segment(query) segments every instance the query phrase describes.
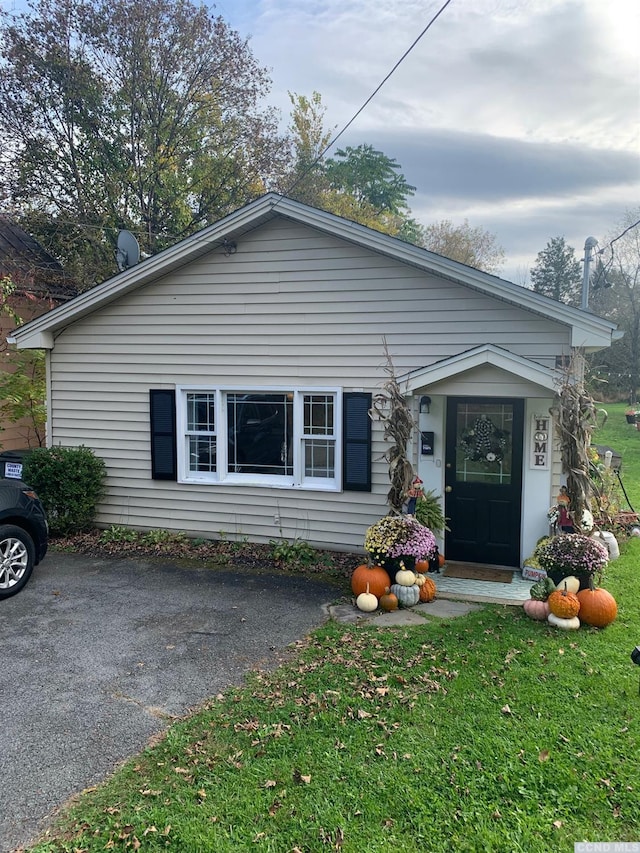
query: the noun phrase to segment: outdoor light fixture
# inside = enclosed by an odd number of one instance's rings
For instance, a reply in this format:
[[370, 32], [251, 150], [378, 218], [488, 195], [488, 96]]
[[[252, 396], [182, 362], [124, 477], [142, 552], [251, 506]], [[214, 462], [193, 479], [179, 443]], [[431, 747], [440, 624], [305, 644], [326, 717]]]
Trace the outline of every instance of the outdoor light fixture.
[[237, 244], [235, 241], [231, 241], [225, 238], [222, 242], [222, 246], [225, 254], [227, 257], [236, 253], [237, 249]]
[[420, 397], [420, 402], [419, 409], [420, 413], [424, 413], [428, 414], [430, 412], [431, 398], [425, 395]]

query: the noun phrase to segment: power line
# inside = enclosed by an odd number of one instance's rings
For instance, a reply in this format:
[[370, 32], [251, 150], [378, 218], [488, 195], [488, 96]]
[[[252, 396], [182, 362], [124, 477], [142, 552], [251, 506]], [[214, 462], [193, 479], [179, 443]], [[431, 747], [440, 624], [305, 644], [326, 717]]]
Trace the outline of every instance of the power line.
[[290, 194], [295, 188], [316, 166], [365, 109], [423, 37], [452, 1], [453, 0], [447, 0], [436, 13], [383, 79], [351, 118], [335, 136], [329, 142], [316, 158], [303, 172], [286, 191], [281, 197], [282, 198]]
[[611, 255], [607, 262], [601, 262], [601, 265], [597, 272], [596, 280], [593, 285], [594, 290], [602, 287], [606, 288], [612, 286], [607, 281], [607, 273], [611, 268], [615, 259], [615, 253], [613, 247], [614, 244], [634, 228], [640, 225], [640, 220], [638, 220], [626, 228], [617, 236], [608, 243], [608, 244], [598, 251], [598, 255], [602, 256], [606, 250], [610, 250]]
[[608, 245], [604, 247], [601, 251], [602, 252], [606, 251], [606, 249], [611, 248], [615, 242], [616, 242], [620, 239], [627, 233], [634, 228], [640, 225], [640, 220], [636, 221], [636, 222], [629, 226], [616, 237], [608, 243]]

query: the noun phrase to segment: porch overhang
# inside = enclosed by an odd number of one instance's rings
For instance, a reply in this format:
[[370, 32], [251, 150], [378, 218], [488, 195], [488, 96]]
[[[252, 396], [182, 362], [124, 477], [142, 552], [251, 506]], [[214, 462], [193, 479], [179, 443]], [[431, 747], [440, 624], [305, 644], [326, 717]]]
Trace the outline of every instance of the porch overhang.
[[412, 393], [456, 377], [481, 366], [488, 365], [515, 376], [520, 380], [528, 382], [555, 393], [559, 377], [558, 372], [492, 344], [486, 344], [410, 372], [398, 378], [399, 386], [407, 393]]

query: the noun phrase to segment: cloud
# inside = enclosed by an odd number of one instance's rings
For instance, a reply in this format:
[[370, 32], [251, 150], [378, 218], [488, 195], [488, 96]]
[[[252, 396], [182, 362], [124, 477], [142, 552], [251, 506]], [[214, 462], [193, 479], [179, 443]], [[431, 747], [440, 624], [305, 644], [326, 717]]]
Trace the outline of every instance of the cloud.
[[419, 188], [422, 195], [453, 201], [461, 199], [498, 203], [514, 200], [537, 199], [544, 196], [566, 197], [571, 194], [585, 194], [637, 182], [640, 178], [640, 154], [595, 149], [575, 144], [544, 143], [448, 130], [401, 130], [372, 130], [367, 136], [368, 142], [398, 160], [407, 179]]
[[[505, 248], [509, 259], [503, 273], [530, 266], [551, 237], [564, 235], [580, 256], [587, 235], [602, 239], [640, 198], [640, 56], [636, 42], [640, 27], [640, 5], [621, 0], [481, 0], [463, 4], [453, 0], [337, 144], [371, 144], [399, 162], [408, 181], [418, 188], [410, 204], [416, 218], [426, 223], [446, 218], [488, 228]], [[410, 0], [386, 4], [370, 0], [219, 0], [217, 10], [244, 34], [252, 33], [251, 45], [258, 62], [271, 67], [274, 84], [270, 102], [289, 115], [288, 91], [307, 95], [319, 91], [327, 108], [326, 125], [339, 130], [349, 121], [441, 6], [441, 0]]]

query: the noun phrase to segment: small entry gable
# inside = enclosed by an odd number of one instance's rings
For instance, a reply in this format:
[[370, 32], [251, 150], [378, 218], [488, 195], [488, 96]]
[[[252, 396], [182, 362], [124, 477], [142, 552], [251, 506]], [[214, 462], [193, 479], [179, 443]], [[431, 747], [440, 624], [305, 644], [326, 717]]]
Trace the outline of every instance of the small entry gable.
[[[410, 372], [399, 378], [400, 386], [409, 393], [428, 388], [443, 394], [482, 394], [491, 389], [489, 396], [548, 396], [555, 391], [557, 383], [556, 371], [492, 344], [486, 344]], [[473, 390], [465, 390], [461, 383], [472, 381]]]

